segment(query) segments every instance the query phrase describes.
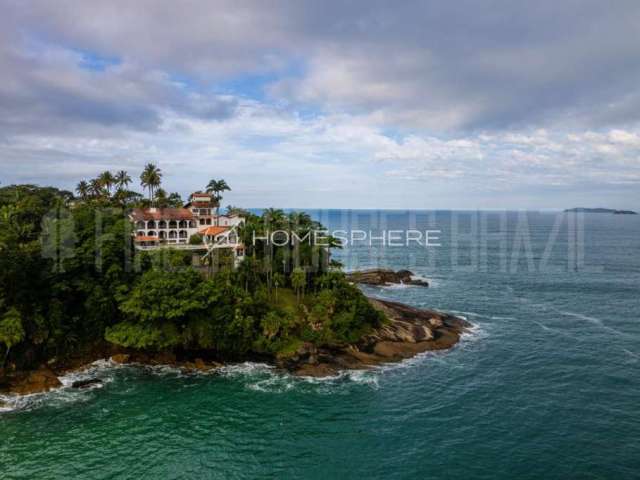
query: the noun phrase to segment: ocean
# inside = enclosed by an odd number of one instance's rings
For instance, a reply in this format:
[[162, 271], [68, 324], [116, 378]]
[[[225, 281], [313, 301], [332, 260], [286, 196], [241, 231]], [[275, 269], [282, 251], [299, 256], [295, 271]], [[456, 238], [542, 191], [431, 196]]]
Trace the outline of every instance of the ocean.
[[[67, 385], [74, 379], [96, 376], [104, 380], [103, 387], [85, 391], [62, 390], [18, 400], [0, 414], [0, 479], [96, 478], [175, 479], [231, 478], [538, 479], [640, 479], [640, 216], [541, 212], [362, 211], [328, 210], [310, 212], [331, 230], [364, 231], [368, 240], [355, 241], [333, 255], [349, 270], [380, 266], [408, 270], [430, 281], [431, 286], [365, 287], [366, 294], [455, 313], [468, 319], [475, 326], [452, 351], [432, 353], [365, 372], [351, 372], [327, 379], [298, 379], [255, 362], [227, 366], [218, 374], [187, 375], [167, 368], [138, 368], [101, 362], [63, 379]], [[407, 241], [407, 230], [422, 232], [420, 243], [415, 232]]]

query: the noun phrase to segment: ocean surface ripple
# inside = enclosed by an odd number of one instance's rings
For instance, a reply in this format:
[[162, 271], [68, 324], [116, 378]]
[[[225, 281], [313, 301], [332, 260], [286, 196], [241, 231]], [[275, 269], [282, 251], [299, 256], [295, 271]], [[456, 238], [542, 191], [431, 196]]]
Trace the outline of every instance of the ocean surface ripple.
[[[508, 269], [499, 267], [505, 254], [490, 241], [483, 267], [460, 268], [474, 258], [474, 241], [452, 243], [451, 212], [437, 212], [434, 223], [443, 231], [438, 249], [349, 247], [335, 254], [349, 270], [377, 266], [410, 269], [431, 282], [431, 287], [365, 288], [367, 294], [460, 314], [475, 326], [452, 351], [424, 354], [407, 361], [364, 372], [348, 372], [326, 379], [296, 379], [267, 365], [251, 363], [230, 365], [215, 374], [188, 375], [168, 368], [141, 368], [100, 362], [64, 378], [65, 387], [50, 394], [19, 398], [3, 398], [9, 405], [0, 412], [0, 479], [11, 478], [150, 478], [467, 478], [501, 479], [636, 478], [640, 448], [640, 254], [640, 218], [600, 215], [585, 217], [585, 269], [567, 268], [567, 245], [562, 232], [547, 261], [557, 270], [530, 269], [527, 258], [512, 262], [517, 213], [507, 223]], [[380, 212], [323, 211], [313, 213], [331, 228], [349, 228], [356, 215], [359, 228], [380, 228]], [[548, 212], [528, 214], [534, 263], [543, 257], [556, 216]], [[433, 227], [434, 217], [422, 212], [392, 212], [385, 218], [386, 228]], [[68, 387], [73, 380], [98, 376], [104, 382], [100, 387], [78, 392]]]

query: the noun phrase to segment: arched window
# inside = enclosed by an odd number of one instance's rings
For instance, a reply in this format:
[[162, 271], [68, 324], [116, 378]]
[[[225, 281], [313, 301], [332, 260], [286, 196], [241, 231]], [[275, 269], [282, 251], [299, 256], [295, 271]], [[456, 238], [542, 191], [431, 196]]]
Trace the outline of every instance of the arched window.
[[176, 239], [177, 237], [177, 232], [175, 230], [171, 230], [170, 232], [169, 230], [169, 239]]
[[183, 220], [182, 219], [179, 223], [179, 228], [187, 228], [187, 221]]
[[143, 231], [138, 231], [137, 234], [137, 236], [144, 236], [145, 234], [145, 232]]
[[136, 224], [136, 228], [139, 229], [145, 229], [146, 227], [146, 225], [144, 221], [138, 221]]
[[162, 220], [160, 222], [159, 220], [158, 228], [161, 229], [165, 229], [167, 228], [167, 224], [166, 221]]
[[186, 230], [181, 230], [179, 233], [179, 237], [183, 239], [186, 239], [188, 236], [188, 234]]
[[160, 231], [159, 234], [159, 238], [162, 239], [166, 239], [167, 235], [167, 232], [165, 231]]
[[196, 228], [196, 224], [195, 221], [191, 220], [189, 222], [189, 228]]
[[152, 229], [156, 228], [156, 222], [153, 220], [147, 222], [147, 227], [148, 229]]
[[177, 222], [175, 220], [171, 220], [170, 222], [169, 220], [169, 228], [177, 228]]
[[148, 236], [156, 236], [156, 232], [152, 230], [148, 231]]

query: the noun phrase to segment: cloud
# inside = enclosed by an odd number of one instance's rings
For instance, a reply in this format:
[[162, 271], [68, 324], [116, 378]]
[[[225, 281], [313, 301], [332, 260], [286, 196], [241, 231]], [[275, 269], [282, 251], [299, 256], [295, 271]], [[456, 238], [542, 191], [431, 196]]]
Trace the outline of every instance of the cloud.
[[0, 23], [0, 158], [3, 181], [59, 182], [70, 188], [77, 179], [107, 168], [125, 168], [134, 171], [147, 161], [159, 162], [183, 193], [206, 177], [226, 176], [237, 186], [229, 196], [249, 205], [316, 206], [335, 201], [335, 206], [398, 206], [421, 203], [426, 187], [447, 206], [464, 206], [464, 201], [487, 205], [487, 196], [507, 192], [515, 202], [532, 202], [517, 195], [522, 191], [544, 193], [544, 200], [561, 207], [577, 191], [610, 196], [623, 207], [638, 196], [633, 190], [640, 184], [640, 44], [636, 41], [640, 4], [624, 0], [613, 4], [591, 1], [517, 3], [441, 2], [276, 2], [194, 1], [181, 5], [152, 1], [91, 3], [65, 0], [54, 3], [5, 2]]

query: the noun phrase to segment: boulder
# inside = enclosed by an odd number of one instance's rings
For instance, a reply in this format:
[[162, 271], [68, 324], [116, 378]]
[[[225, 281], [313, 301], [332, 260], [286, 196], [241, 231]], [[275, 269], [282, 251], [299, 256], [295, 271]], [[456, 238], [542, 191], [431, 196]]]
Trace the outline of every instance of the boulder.
[[118, 364], [123, 364], [128, 363], [130, 359], [130, 355], [126, 354], [116, 354], [111, 357], [112, 361]]
[[428, 321], [432, 328], [439, 328], [443, 326], [443, 322], [441, 318], [437, 317], [433, 317], [428, 320]]
[[75, 389], [83, 389], [91, 387], [91, 386], [100, 385], [103, 383], [100, 379], [93, 378], [91, 379], [82, 380], [74, 381], [71, 386], [71, 387]]
[[312, 364], [307, 363], [302, 365], [293, 372], [296, 376], [317, 377], [325, 377], [335, 375], [337, 372], [336, 368], [324, 363]]
[[12, 387], [11, 391], [16, 394], [23, 395], [46, 392], [59, 387], [62, 385], [57, 376], [52, 371], [47, 368], [42, 368], [33, 372], [32, 372], [23, 380]]
[[422, 325], [414, 325], [412, 329], [413, 331], [414, 340], [416, 343], [421, 341], [432, 340], [434, 337], [432, 330], [426, 326]]

